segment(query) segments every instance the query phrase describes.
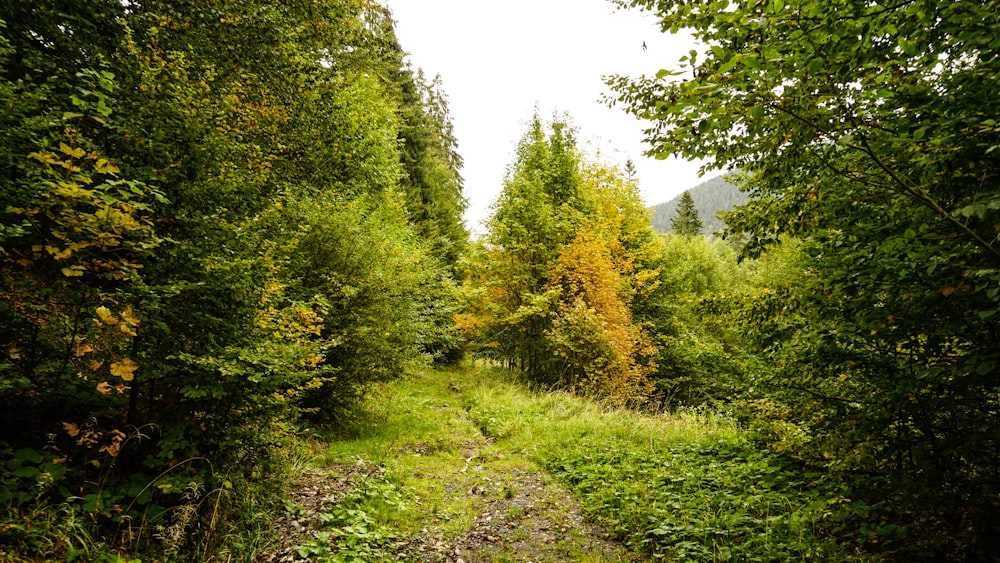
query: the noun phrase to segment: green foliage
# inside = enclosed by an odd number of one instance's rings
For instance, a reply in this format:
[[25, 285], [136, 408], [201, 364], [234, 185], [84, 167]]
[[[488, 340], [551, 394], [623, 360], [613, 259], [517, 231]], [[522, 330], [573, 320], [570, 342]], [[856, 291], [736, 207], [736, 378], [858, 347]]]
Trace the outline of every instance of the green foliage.
[[288, 285], [287, 294], [295, 300], [322, 295], [321, 311], [323, 327], [318, 329], [318, 347], [315, 353], [322, 359], [320, 370], [302, 392], [299, 404], [321, 420], [335, 420], [338, 413], [360, 396], [368, 384], [398, 378], [423, 350], [447, 335], [434, 335], [435, 328], [454, 305], [435, 300], [448, 297], [443, 291], [431, 292], [441, 281], [433, 260], [412, 230], [407, 227], [403, 210], [382, 197], [344, 201], [332, 200], [313, 203], [300, 213], [309, 222], [301, 225], [302, 235], [295, 247], [289, 250]]
[[454, 265], [464, 248], [468, 237], [462, 218], [467, 203], [462, 194], [463, 181], [459, 172], [463, 162], [457, 151], [457, 141], [453, 133], [447, 101], [440, 75], [428, 82], [421, 70], [414, 75], [409, 69], [404, 69], [399, 77], [402, 100], [403, 125], [400, 130], [402, 164], [406, 172], [403, 182], [411, 217], [426, 239], [434, 241], [434, 254], [447, 265]]
[[804, 468], [772, 454], [757, 452], [745, 445], [724, 443], [708, 448], [687, 445], [654, 452], [616, 444], [601, 443], [599, 448], [582, 446], [561, 453], [548, 462], [556, 476], [568, 482], [583, 499], [584, 509], [633, 549], [660, 558], [694, 561], [787, 561], [791, 560], [842, 561], [866, 560], [846, 536], [831, 540], [830, 535], [852, 517], [844, 491], [823, 479], [823, 472]]
[[662, 236], [658, 241], [656, 265], [658, 274], [655, 286], [648, 296], [637, 302], [635, 311], [638, 319], [648, 324], [658, 352], [655, 358], [657, 368], [653, 376], [657, 384], [657, 400], [665, 406], [694, 405], [712, 401], [728, 401], [738, 394], [739, 383], [743, 378], [747, 358], [726, 327], [728, 320], [705, 307], [704, 303], [718, 294], [731, 291], [739, 280], [735, 253], [722, 241], [671, 234]]
[[700, 236], [703, 226], [693, 199], [689, 191], [685, 191], [679, 198], [676, 211], [676, 217], [671, 219], [671, 227], [673, 232], [685, 236]]
[[575, 131], [562, 121], [555, 121], [547, 133], [540, 119], [536, 116], [518, 145], [516, 161], [510, 170], [490, 224], [490, 255], [486, 259], [484, 275], [491, 287], [489, 298], [493, 308], [487, 342], [496, 349], [498, 356], [524, 370], [531, 377], [541, 381], [554, 381], [558, 372], [544, 346], [544, 334], [549, 325], [548, 315], [555, 293], [545, 291], [548, 270], [554, 263], [562, 247], [570, 242], [583, 219], [585, 202], [580, 183], [579, 154], [575, 144]]
[[379, 521], [380, 515], [388, 511], [405, 510], [404, 494], [394, 483], [381, 475], [368, 477], [341, 499], [320, 511], [319, 518], [323, 526], [332, 529], [316, 532], [312, 540], [296, 546], [295, 550], [300, 557], [312, 559], [325, 563], [367, 562], [386, 559], [392, 554], [388, 550], [399, 543], [397, 535], [383, 523]]
[[[248, 488], [269, 471], [274, 449], [304, 413], [323, 422], [332, 422], [373, 383], [398, 377], [412, 362], [449, 357], [462, 347], [452, 319], [459, 306], [449, 267], [461, 248], [461, 185], [457, 157], [440, 81], [413, 100], [404, 100], [394, 76], [406, 74], [386, 10], [361, 0], [332, 0], [314, 5], [278, 5], [265, 1], [192, 3], [172, 0], [136, 3], [90, 0], [73, 4], [44, 0], [0, 7], [0, 329], [0, 439], [8, 444], [4, 522], [34, 517], [80, 523], [73, 549], [106, 542], [111, 548], [155, 553], [218, 549], [225, 538], [216, 516], [240, 509], [226, 483]], [[403, 192], [418, 174], [406, 164], [398, 139], [415, 123], [433, 140], [414, 154], [437, 174], [422, 181], [425, 208], [447, 210], [423, 220], [409, 212]], [[43, 461], [21, 460], [16, 452], [36, 452]], [[29, 557], [34, 545], [26, 539], [17, 553]], [[38, 487], [41, 478], [58, 474], [51, 486]], [[177, 532], [168, 538], [156, 527]]]
[[968, 528], [932, 534], [955, 539], [942, 551], [978, 559], [995, 550], [997, 493], [1000, 479], [997, 409], [998, 251], [996, 223], [997, 135], [993, 89], [1000, 62], [996, 2], [913, 2], [891, 5], [835, 0], [746, 4], [641, 0], [625, 3], [656, 9], [666, 29], [688, 28], [708, 49], [680, 61], [693, 78], [682, 81], [666, 70], [647, 80], [611, 79], [619, 100], [633, 112], [654, 121], [647, 135], [656, 153], [713, 159], [714, 166], [741, 169], [752, 201], [726, 218], [730, 230], [747, 235], [746, 253], [753, 256], [790, 234], [804, 238], [804, 277], [746, 304], [742, 321], [767, 367], [759, 379], [774, 396], [791, 404], [796, 422], [808, 431], [813, 455], [829, 454], [833, 467], [879, 476], [883, 495], [910, 496], [931, 520], [967, 520]]
[[895, 524], [881, 522], [859, 530], [857, 515], [867, 515], [872, 506], [852, 500], [853, 491], [832, 477], [822, 466], [812, 466], [763, 448], [729, 419], [702, 409], [682, 409], [670, 414], [650, 416], [630, 411], [603, 408], [591, 402], [561, 393], [528, 393], [497, 369], [472, 380], [466, 393], [469, 415], [499, 447], [521, 450], [572, 488], [581, 501], [585, 513], [635, 552], [652, 559], [701, 561], [878, 560], [863, 554], [899, 531]]

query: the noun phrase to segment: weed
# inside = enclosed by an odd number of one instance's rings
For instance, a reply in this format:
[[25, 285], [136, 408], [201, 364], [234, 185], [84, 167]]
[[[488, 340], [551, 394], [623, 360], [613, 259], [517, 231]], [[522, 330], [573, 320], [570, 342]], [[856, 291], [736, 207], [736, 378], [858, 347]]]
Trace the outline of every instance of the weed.
[[387, 559], [400, 538], [381, 520], [385, 512], [405, 509], [404, 496], [399, 487], [387, 479], [377, 477], [364, 480], [342, 499], [320, 512], [319, 519], [326, 529], [315, 533], [312, 539], [294, 547], [300, 557], [314, 558], [322, 563], [337, 563], [351, 561], [375, 561]]
[[504, 515], [508, 520], [515, 521], [523, 519], [526, 515], [525, 510], [519, 506], [515, 505], [509, 507], [504, 511]]
[[833, 530], [851, 514], [846, 490], [824, 472], [808, 468], [788, 458], [760, 449], [728, 418], [705, 411], [689, 411], [651, 416], [599, 405], [560, 392], [530, 393], [510, 377], [496, 371], [486, 378], [470, 382], [466, 387], [469, 415], [485, 432], [535, 460], [572, 488], [582, 501], [585, 511], [633, 550], [661, 559], [691, 561], [780, 561], [799, 560], [832, 561], [867, 560], [845, 537], [836, 538]]

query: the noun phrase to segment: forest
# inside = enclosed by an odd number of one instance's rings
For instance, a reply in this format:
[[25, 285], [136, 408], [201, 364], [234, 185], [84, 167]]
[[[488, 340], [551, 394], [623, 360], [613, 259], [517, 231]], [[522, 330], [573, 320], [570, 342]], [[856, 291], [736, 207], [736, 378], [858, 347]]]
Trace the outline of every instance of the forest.
[[1000, 2], [987, 1], [715, 0], [611, 0], [608, 5], [654, 13], [664, 33], [689, 33], [703, 45], [651, 77], [607, 76], [607, 103], [645, 121], [649, 156], [702, 159], [745, 194], [747, 202], [724, 214], [725, 232], [714, 238], [687, 192], [668, 235], [655, 231], [631, 168], [584, 151], [586, 128], [565, 115], [534, 115], [522, 131], [483, 236], [467, 232], [461, 155], [443, 81], [409, 65], [390, 11], [375, 0], [35, 0], [0, 4], [0, 561], [568, 561], [991, 561], [1000, 558], [1000, 171], [996, 84], [1000, 71]]
[[[724, 175], [710, 178], [687, 190], [690, 194], [692, 202], [702, 224], [701, 233], [708, 235], [722, 234], [727, 226], [719, 216], [719, 212], [725, 212], [732, 211], [736, 206], [746, 204], [748, 200], [748, 195], [736, 186], [726, 181]], [[654, 230], [660, 233], [668, 233], [673, 232], [673, 222], [677, 215], [682, 194], [668, 201], [654, 205], [651, 209], [652, 215], [651, 219]]]

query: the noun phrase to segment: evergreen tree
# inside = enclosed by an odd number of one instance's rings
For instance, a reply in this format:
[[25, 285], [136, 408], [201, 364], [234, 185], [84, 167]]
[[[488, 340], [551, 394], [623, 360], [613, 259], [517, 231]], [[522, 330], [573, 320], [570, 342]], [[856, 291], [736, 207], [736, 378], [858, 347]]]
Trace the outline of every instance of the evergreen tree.
[[687, 236], [695, 236], [700, 235], [703, 225], [697, 210], [693, 199], [689, 191], [685, 191], [680, 198], [677, 208], [677, 216], [671, 220], [672, 229], [675, 233]]

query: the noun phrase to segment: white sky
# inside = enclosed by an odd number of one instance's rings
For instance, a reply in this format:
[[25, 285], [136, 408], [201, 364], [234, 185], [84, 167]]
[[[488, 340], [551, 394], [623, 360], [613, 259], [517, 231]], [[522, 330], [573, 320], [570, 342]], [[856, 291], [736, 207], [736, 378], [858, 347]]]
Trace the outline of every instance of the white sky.
[[470, 200], [465, 222], [472, 231], [483, 232], [480, 223], [490, 215], [490, 207], [501, 192], [505, 169], [512, 162], [514, 150], [536, 106], [544, 120], [556, 113], [568, 112], [590, 152], [598, 151], [608, 160], [621, 164], [633, 158], [645, 203], [652, 205], [663, 202], [700, 183], [697, 164], [671, 159], [660, 161], [641, 155], [649, 147], [642, 142], [643, 123], [618, 108], [609, 108], [599, 102], [601, 95], [610, 92], [600, 77], [614, 73], [628, 76], [651, 75], [662, 68], [677, 68], [677, 61], [693, 47], [690, 37], [660, 33], [653, 16], [638, 10], [618, 10], [609, 0], [505, 0], [498, 2], [470, 0], [385, 0], [397, 23], [397, 36], [413, 67], [423, 69], [428, 78], [441, 74], [458, 141], [458, 150], [464, 159], [465, 196]]

